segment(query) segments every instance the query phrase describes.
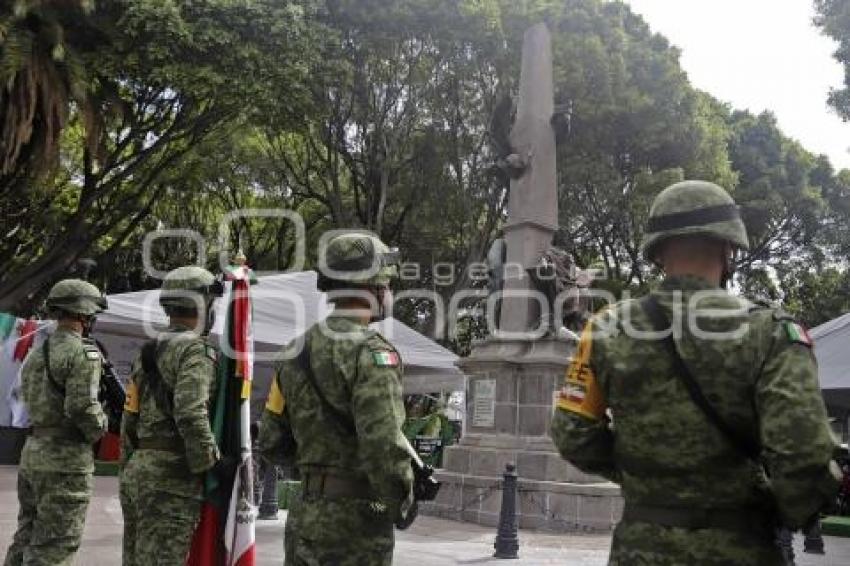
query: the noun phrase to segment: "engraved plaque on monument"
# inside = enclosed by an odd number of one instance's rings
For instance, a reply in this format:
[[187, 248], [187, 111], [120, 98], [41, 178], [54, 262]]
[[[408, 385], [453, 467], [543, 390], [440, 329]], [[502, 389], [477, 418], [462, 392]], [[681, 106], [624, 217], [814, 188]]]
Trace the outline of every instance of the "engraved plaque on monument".
[[473, 386], [472, 420], [471, 425], [474, 427], [481, 427], [492, 428], [495, 423], [496, 379], [478, 379], [471, 382]]

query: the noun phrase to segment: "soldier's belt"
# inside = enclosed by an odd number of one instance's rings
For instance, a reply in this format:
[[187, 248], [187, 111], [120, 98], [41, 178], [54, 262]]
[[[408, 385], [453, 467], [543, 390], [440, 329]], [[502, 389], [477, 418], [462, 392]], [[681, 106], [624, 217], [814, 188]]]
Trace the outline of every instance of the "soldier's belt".
[[140, 438], [138, 441], [138, 448], [171, 452], [179, 454], [185, 454], [185, 444], [181, 438], [171, 437], [151, 437], [149, 438]]
[[331, 500], [338, 499], [354, 499], [371, 500], [375, 499], [368, 482], [325, 473], [304, 473], [301, 480], [302, 496], [308, 498], [322, 498]]
[[740, 532], [761, 532], [768, 534], [773, 527], [772, 519], [765, 511], [751, 508], [733, 509], [707, 509], [661, 506], [641, 504], [626, 504], [623, 514], [623, 521], [630, 522], [646, 522], [668, 527], [674, 527], [688, 529], [719, 529]]
[[88, 442], [82, 433], [77, 428], [47, 427], [33, 427], [30, 434], [34, 437], [41, 438], [46, 438], [56, 440], [63, 440], [71, 442], [75, 442], [88, 444]]

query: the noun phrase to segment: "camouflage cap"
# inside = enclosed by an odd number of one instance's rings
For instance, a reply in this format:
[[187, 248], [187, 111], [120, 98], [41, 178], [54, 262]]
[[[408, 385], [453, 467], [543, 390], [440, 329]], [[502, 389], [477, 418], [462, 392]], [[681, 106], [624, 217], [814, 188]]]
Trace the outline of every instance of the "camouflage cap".
[[46, 303], [49, 310], [88, 316], [92, 316], [107, 309], [107, 300], [96, 286], [86, 281], [79, 279], [65, 279], [55, 284], [49, 292]]
[[398, 276], [398, 251], [391, 249], [374, 234], [366, 232], [352, 232], [335, 235], [329, 240], [320, 263], [319, 271], [322, 279], [361, 286], [376, 285], [388, 285], [391, 280]]
[[160, 304], [165, 307], [198, 308], [198, 299], [206, 301], [214, 297], [220, 297], [223, 292], [222, 284], [212, 273], [205, 269], [197, 266], [183, 266], [169, 272], [163, 281], [160, 293]]
[[676, 183], [666, 188], [656, 196], [651, 208], [648, 222], [641, 248], [643, 256], [648, 260], [652, 261], [661, 242], [678, 236], [699, 235], [725, 241], [740, 249], [748, 249], [749, 245], [747, 233], [737, 205], [724, 188], [709, 182], [692, 180]]

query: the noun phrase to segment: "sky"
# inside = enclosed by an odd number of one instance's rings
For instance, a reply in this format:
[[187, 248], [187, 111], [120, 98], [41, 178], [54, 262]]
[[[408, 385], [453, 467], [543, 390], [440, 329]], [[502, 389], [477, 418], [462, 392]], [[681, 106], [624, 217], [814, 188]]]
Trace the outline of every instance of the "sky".
[[754, 113], [770, 110], [776, 115], [780, 126], [786, 135], [801, 142], [805, 148], [817, 154], [827, 154], [836, 169], [850, 168], [850, 123], [844, 123], [827, 105], [826, 100], [830, 87], [841, 87], [843, 80], [843, 67], [831, 56], [837, 45], [811, 24], [814, 13], [813, 0], [625, 0], [637, 14], [641, 14], [653, 30], [665, 36], [681, 50], [681, 64], [692, 84], [739, 109], [747, 109]]

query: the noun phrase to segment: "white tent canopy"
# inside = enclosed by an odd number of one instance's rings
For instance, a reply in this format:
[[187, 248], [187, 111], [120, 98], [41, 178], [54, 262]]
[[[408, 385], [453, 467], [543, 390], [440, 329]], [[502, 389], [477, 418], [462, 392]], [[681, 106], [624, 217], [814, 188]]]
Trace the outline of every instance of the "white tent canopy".
[[818, 364], [819, 382], [827, 404], [837, 408], [850, 409], [850, 312], [812, 329], [810, 334], [815, 343], [814, 351]]
[[[330, 311], [324, 294], [317, 291], [315, 272], [297, 273], [260, 277], [257, 285], [252, 287], [253, 313], [253, 328], [256, 353], [254, 399], [263, 399], [267, 393], [273, 365], [273, 356], [281, 347], [301, 334], [312, 324], [324, 318]], [[131, 363], [143, 341], [166, 325], [166, 318], [158, 302], [159, 290], [108, 295], [109, 309], [98, 317], [94, 335], [103, 342], [120, 374], [127, 375]], [[400, 351], [405, 366], [404, 387], [405, 393], [429, 393], [464, 389], [464, 376], [455, 365], [456, 355], [395, 319], [388, 319], [374, 326]], [[223, 302], [217, 301], [216, 325], [211, 334], [220, 336], [220, 324], [224, 319]]]

